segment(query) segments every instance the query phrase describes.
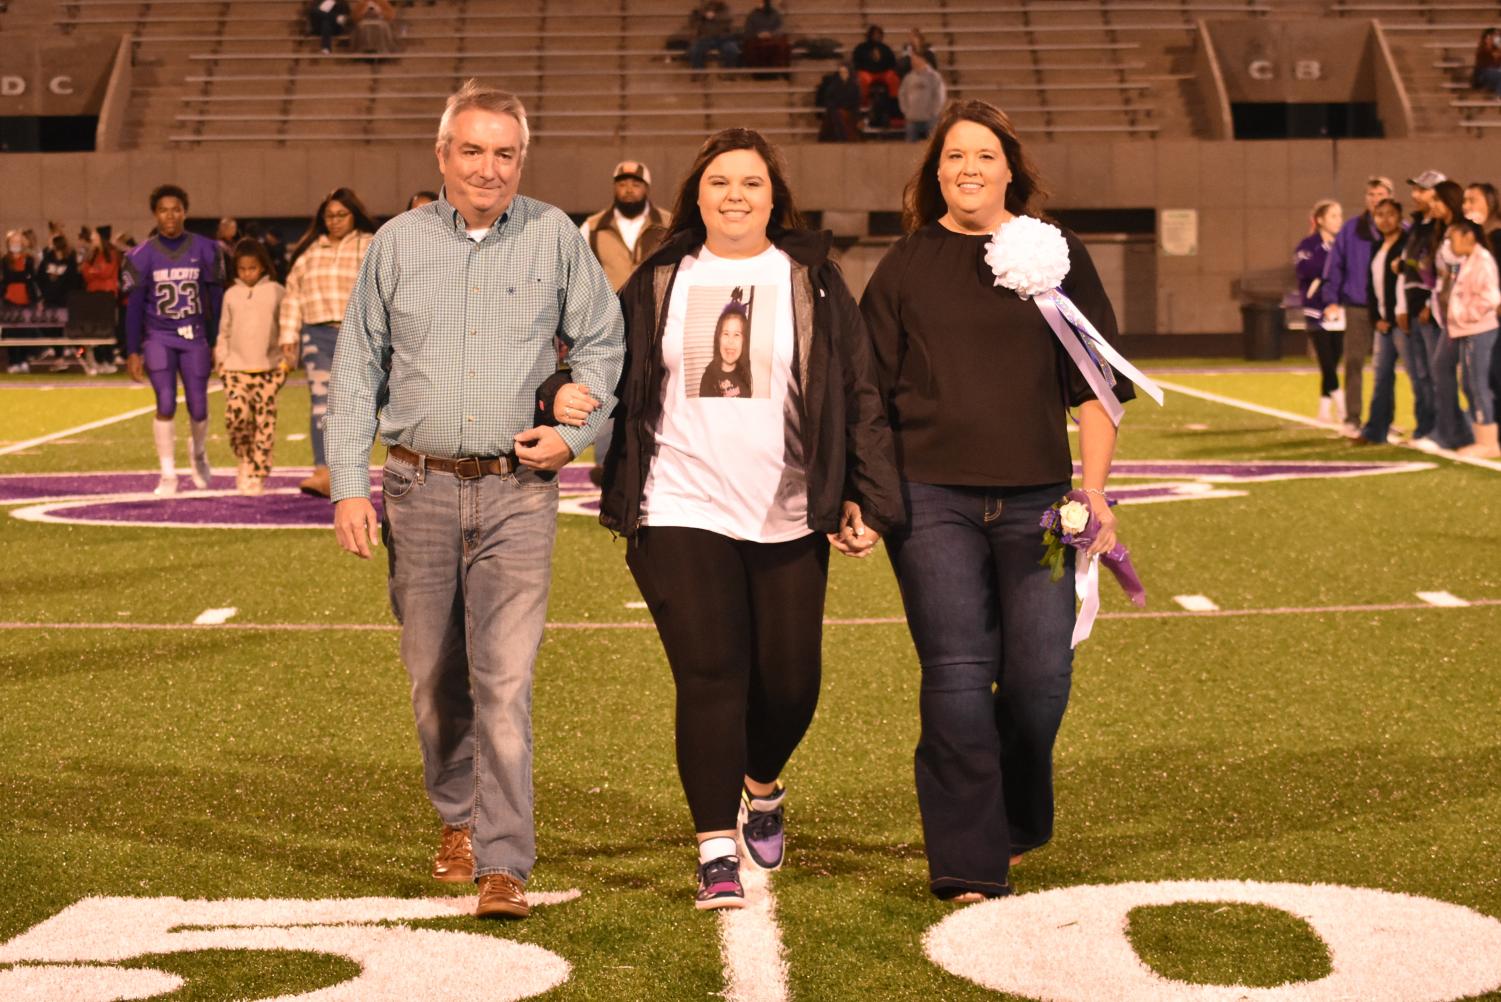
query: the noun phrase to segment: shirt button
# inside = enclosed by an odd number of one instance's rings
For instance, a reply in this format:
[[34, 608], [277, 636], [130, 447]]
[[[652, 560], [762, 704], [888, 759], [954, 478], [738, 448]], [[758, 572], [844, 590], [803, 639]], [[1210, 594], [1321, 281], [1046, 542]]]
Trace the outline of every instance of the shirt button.
[[477, 336], [477, 331], [472, 330], [468, 333], [470, 337], [474, 337]]

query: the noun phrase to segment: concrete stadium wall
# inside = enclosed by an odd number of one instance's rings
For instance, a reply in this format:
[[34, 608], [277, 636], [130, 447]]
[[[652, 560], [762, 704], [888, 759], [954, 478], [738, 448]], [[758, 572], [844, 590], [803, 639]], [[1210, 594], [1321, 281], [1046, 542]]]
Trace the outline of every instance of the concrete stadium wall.
[[[1394, 177], [1406, 202], [1405, 178], [1432, 166], [1464, 183], [1501, 176], [1501, 141], [1456, 139], [1448, 142], [1393, 140], [1330, 142], [1105, 141], [1039, 144], [1028, 147], [1054, 193], [1050, 205], [1060, 208], [1197, 209], [1199, 217], [1198, 253], [1188, 257], [1157, 256], [1157, 289], [1137, 290], [1132, 295], [1155, 296], [1156, 331], [1165, 335], [1239, 331], [1238, 283], [1273, 284], [1285, 273], [1289, 286], [1291, 249], [1307, 231], [1308, 210], [1318, 198], [1336, 196], [1350, 209], [1361, 204], [1365, 178], [1373, 172]], [[227, 147], [208, 151], [0, 155], [0, 228], [29, 225], [41, 232], [50, 218], [69, 228], [107, 223], [142, 236], [152, 225], [144, 199], [152, 186], [170, 180], [190, 191], [192, 216], [306, 216], [330, 188], [351, 185], [377, 215], [398, 212], [411, 192], [440, 183], [430, 148], [412, 145], [277, 149]], [[900, 209], [900, 193], [922, 149], [904, 144], [829, 145], [799, 144], [785, 147], [798, 203], [808, 209], [861, 212]], [[642, 159], [653, 169], [657, 198], [667, 202], [690, 162], [696, 146], [585, 147], [537, 145], [528, 156], [522, 191], [576, 213], [608, 205], [610, 168], [621, 158]]]

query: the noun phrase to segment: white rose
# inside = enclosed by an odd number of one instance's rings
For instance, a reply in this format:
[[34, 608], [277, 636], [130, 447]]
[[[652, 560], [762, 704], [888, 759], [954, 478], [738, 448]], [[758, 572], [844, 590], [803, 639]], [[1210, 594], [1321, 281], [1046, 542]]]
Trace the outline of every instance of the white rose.
[[1087, 506], [1077, 501], [1069, 501], [1058, 510], [1062, 527], [1065, 533], [1072, 535], [1079, 533], [1086, 529], [1089, 523], [1090, 513]]

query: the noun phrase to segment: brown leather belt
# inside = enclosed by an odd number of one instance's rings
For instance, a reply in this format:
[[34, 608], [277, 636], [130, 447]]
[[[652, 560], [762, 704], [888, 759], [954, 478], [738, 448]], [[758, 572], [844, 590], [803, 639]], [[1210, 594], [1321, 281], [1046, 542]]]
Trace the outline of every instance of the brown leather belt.
[[449, 458], [424, 455], [397, 444], [389, 447], [388, 454], [400, 460], [430, 471], [451, 474], [462, 480], [478, 479], [486, 475], [506, 476], [516, 471], [517, 463], [513, 454], [490, 458], [473, 457]]

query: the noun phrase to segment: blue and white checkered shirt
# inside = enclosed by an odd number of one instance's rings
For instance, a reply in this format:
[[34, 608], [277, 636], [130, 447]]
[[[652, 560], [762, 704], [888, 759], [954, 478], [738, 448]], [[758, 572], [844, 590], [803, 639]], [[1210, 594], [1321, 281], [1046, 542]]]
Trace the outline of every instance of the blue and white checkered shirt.
[[364, 260], [342, 322], [331, 372], [325, 437], [334, 501], [369, 494], [368, 460], [374, 436], [420, 453], [446, 457], [491, 457], [514, 452], [513, 436], [537, 424], [535, 389], [556, 370], [555, 334], [567, 342], [574, 381], [585, 384], [601, 404], [582, 428], [555, 428], [576, 456], [593, 440], [603, 419], [612, 411], [624, 353], [623, 325], [617, 297], [577, 227], [556, 207], [518, 195], [478, 244], [469, 238], [463, 216], [444, 198], [396, 216], [379, 230]]

